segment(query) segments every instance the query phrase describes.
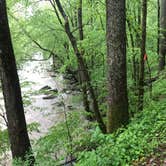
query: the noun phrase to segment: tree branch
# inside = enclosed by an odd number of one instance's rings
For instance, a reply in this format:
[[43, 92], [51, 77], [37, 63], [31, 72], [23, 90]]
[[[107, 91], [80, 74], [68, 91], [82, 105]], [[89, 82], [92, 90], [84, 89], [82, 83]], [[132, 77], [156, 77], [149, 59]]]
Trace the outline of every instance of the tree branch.
[[55, 1], [53, 0], [49, 0], [49, 1], [51, 4], [54, 10], [58, 20], [61, 26], [63, 27], [63, 24], [58, 12], [56, 8]]
[[26, 28], [25, 30], [21, 24], [18, 19], [9, 13], [9, 14], [18, 24], [22, 30], [25, 35], [34, 43], [36, 44], [34, 45], [36, 45], [42, 50], [46, 52], [50, 53], [50, 56], [55, 55], [53, 56], [58, 57], [56, 53], [55, 53], [51, 50], [48, 49], [44, 47], [38, 42], [32, 38], [32, 37], [26, 30]]

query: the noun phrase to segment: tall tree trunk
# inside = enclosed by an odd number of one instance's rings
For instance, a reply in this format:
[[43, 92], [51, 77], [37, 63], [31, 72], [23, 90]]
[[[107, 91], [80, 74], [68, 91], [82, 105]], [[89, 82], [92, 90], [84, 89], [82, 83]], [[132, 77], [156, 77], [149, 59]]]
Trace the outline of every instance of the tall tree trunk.
[[83, 30], [82, 15], [82, 0], [79, 0], [78, 14], [78, 22], [79, 32], [79, 36], [80, 40], [83, 40], [84, 37]]
[[86, 66], [80, 51], [78, 48], [77, 41], [75, 37], [76, 36], [73, 36], [72, 32], [71, 32], [68, 18], [64, 10], [63, 9], [61, 4], [59, 0], [55, 0], [58, 8], [65, 22], [65, 23], [64, 27], [67, 35], [73, 48], [75, 54], [79, 65], [82, 71], [83, 75], [84, 79], [85, 78], [88, 90], [89, 90], [92, 101], [93, 110], [95, 115], [95, 117], [102, 132], [105, 133], [106, 133], [106, 127], [104, 123], [98, 106], [98, 102], [96, 98], [94, 90], [91, 84], [90, 77]]
[[138, 25], [140, 29], [141, 23], [141, 0], [138, 0]]
[[157, 41], [157, 53], [159, 56], [159, 52], [160, 40], [160, 0], [157, 0], [157, 11], [158, 9], [157, 23], [158, 33], [157, 38], [158, 36]]
[[107, 17], [106, 19], [107, 41], [107, 52], [108, 74], [108, 84], [109, 94], [108, 103], [109, 107], [108, 114], [108, 132], [112, 132], [114, 131], [123, 125], [127, 124], [129, 120], [128, 105], [127, 87], [126, 60], [126, 23], [125, 0], [106, 0], [106, 13]]
[[24, 160], [26, 159], [26, 154], [31, 154], [29, 165], [33, 165], [34, 161], [34, 157], [33, 156], [32, 158], [30, 141], [28, 136], [25, 118], [21, 93], [18, 75], [17, 72], [16, 64], [11, 39], [9, 27], [8, 22], [6, 7], [6, 2], [5, 0], [1, 0], [0, 5], [0, 71], [1, 77], [2, 87], [4, 98], [7, 117], [8, 125], [8, 130], [11, 147], [12, 154], [13, 158], [20, 158]]
[[160, 71], [164, 69], [165, 67], [165, 63], [166, 47], [166, 0], [161, 0], [160, 11], [160, 37], [159, 46], [160, 44], [159, 49], [159, 69]]
[[[137, 28], [135, 32], [136, 32], [135, 45], [137, 49], [141, 48], [141, 32], [140, 34], [141, 28], [141, 17], [142, 13], [141, 6], [142, 8], [141, 1], [143, 0], [138, 0], [137, 4], [138, 8], [136, 21], [135, 23], [137, 24]], [[139, 62], [139, 58], [137, 57], [135, 57], [135, 65], [136, 73], [135, 71], [136, 75], [136, 81], [137, 79], [136, 84], [138, 90], [139, 83], [140, 67]], [[138, 91], [136, 93], [138, 96]]]
[[146, 27], [147, 21], [146, 23], [147, 15], [147, 0], [142, 0], [142, 43], [141, 47], [140, 62], [140, 66], [139, 85], [138, 89], [139, 87], [138, 96], [138, 110], [141, 111], [143, 110], [144, 96], [144, 56], [146, 53]]
[[[90, 113], [89, 103], [88, 99], [87, 88], [86, 82], [82, 71], [81, 70], [79, 66], [80, 80], [82, 88], [83, 101], [84, 107], [86, 111], [86, 112]], [[78, 22], [79, 34], [79, 38], [81, 42], [84, 38], [83, 30], [82, 15], [82, 0], [79, 0], [78, 15]], [[88, 115], [87, 117], [90, 121], [91, 118], [92, 120], [91, 115]], [[83, 57], [83, 50], [81, 53]]]

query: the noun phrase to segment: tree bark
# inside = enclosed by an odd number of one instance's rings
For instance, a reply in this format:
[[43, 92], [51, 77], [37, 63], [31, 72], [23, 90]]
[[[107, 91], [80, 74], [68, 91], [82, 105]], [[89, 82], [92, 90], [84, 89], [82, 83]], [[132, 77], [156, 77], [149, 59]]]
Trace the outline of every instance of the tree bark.
[[160, 11], [160, 33], [159, 46], [160, 44], [159, 49], [159, 69], [160, 71], [164, 69], [165, 67], [165, 63], [166, 47], [166, 0], [161, 0]]
[[157, 33], [158, 31], [157, 37], [158, 35], [157, 40], [157, 53], [159, 56], [159, 52], [160, 48], [159, 50], [160, 46], [159, 48], [160, 44], [160, 0], [157, 0], [157, 8], [158, 12], [157, 15], [158, 13], [157, 18], [157, 24], [158, 28], [157, 26], [158, 30]]
[[141, 47], [140, 62], [139, 84], [138, 87], [139, 85], [138, 89], [139, 87], [138, 96], [138, 110], [141, 111], [143, 110], [144, 98], [144, 72], [145, 68], [144, 63], [144, 56], [146, 53], [146, 27], [147, 21], [146, 23], [147, 15], [147, 0], [142, 0], [142, 43]]
[[128, 105], [127, 86], [126, 53], [126, 23], [125, 0], [106, 0], [106, 20], [107, 42], [107, 53], [108, 75], [108, 91], [109, 89], [108, 104], [109, 108], [108, 113], [108, 127], [107, 129], [109, 133], [113, 132], [114, 131], [123, 125], [127, 124], [129, 120]]
[[34, 157], [32, 155], [30, 141], [28, 136], [25, 118], [23, 105], [19, 81], [16, 65], [14, 53], [12, 45], [11, 38], [8, 21], [6, 7], [6, 2], [5, 0], [1, 0], [0, 3], [0, 70], [2, 86], [7, 117], [8, 125], [8, 129], [9, 137], [11, 148], [13, 158], [20, 158], [23, 160], [27, 159], [26, 156], [27, 154], [31, 154], [29, 158], [29, 165], [33, 165], [34, 161]]
[[[80, 66], [79, 68], [80, 74], [79, 73], [80, 77], [80, 81], [82, 88], [83, 101], [84, 107], [86, 111], [86, 112], [91, 113], [90, 111], [88, 97], [87, 90], [86, 79], [84, 77], [83, 71], [82, 73]], [[79, 38], [81, 42], [84, 38], [83, 30], [82, 15], [82, 0], [79, 0], [78, 15], [78, 22], [79, 34]], [[87, 119], [91, 120], [93, 118], [91, 117], [93, 116], [89, 115], [88, 114]], [[82, 53], [83, 51], [81, 53], [83, 57], [83, 53]]]
[[82, 18], [82, 0], [79, 0], [78, 14], [78, 22], [79, 32], [79, 36], [80, 40], [83, 40], [84, 36], [83, 31], [83, 25], [82, 21], [83, 23]]

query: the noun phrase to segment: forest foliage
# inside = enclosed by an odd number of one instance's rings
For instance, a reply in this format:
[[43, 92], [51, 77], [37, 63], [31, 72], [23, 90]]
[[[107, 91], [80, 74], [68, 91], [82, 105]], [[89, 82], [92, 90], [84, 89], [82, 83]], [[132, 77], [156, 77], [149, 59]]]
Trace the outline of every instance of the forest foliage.
[[[82, 117], [88, 116], [84, 110], [75, 110], [69, 113], [67, 120], [72, 138], [72, 143], [69, 139], [68, 126], [66, 126], [66, 122], [62, 122], [57, 125], [53, 126], [47, 134], [36, 142], [32, 143], [33, 150], [36, 161], [36, 165], [41, 166], [47, 165], [52, 166], [59, 165], [60, 161], [65, 161], [66, 157], [72, 154], [76, 159], [76, 165], [81, 166], [101, 166], [136, 165], [145, 160], [149, 156], [154, 153], [154, 149], [161, 145], [166, 145], [166, 99], [166, 72], [165, 70], [160, 73], [158, 78], [153, 84], [152, 92], [150, 86], [145, 86], [144, 109], [141, 113], [137, 111], [137, 99], [138, 101], [137, 91], [133, 77], [133, 55], [138, 63], [141, 51], [140, 53], [140, 47], [137, 43], [137, 37], [141, 35], [141, 28], [137, 21], [138, 9], [140, 6], [140, 0], [126, 1], [127, 53], [127, 72], [129, 107], [130, 121], [128, 125], [119, 129], [115, 132], [111, 134], [102, 134], [96, 122], [83, 121]], [[78, 68], [78, 64], [72, 47], [67, 36], [63, 26], [59, 22], [54, 9], [48, 1], [22, 0], [8, 0], [8, 14], [12, 39], [18, 67], [22, 65], [27, 61], [31, 61], [36, 53], [42, 53], [44, 59], [52, 57], [53, 52], [56, 59], [54, 62], [55, 66], [54, 70], [65, 75], [69, 71], [76, 72]], [[79, 0], [73, 0], [69, 1], [65, 0], [61, 2], [69, 18], [71, 26], [71, 31], [78, 41], [78, 46], [84, 56], [83, 57], [88, 69], [93, 87], [99, 103], [99, 107], [102, 113], [105, 124], [107, 122], [106, 117], [106, 113], [108, 108], [107, 103], [107, 77], [106, 30], [106, 23], [105, 0], [84, 0], [82, 5], [84, 40], [79, 41], [79, 33], [77, 25], [77, 9], [79, 5]], [[157, 76], [158, 74], [158, 55], [157, 51], [158, 31], [158, 8], [156, 0], [148, 0], [147, 33], [146, 52], [149, 64], [145, 63], [145, 81]], [[9, 149], [7, 131], [0, 131], [0, 155]], [[12, 164], [20, 166], [29, 164], [18, 159]], [[82, 96], [74, 96], [72, 102], [82, 103]], [[37, 125], [28, 126], [29, 130], [37, 129]], [[132, 37], [135, 42], [132, 46]], [[150, 65], [151, 73], [149, 73], [149, 65]]]

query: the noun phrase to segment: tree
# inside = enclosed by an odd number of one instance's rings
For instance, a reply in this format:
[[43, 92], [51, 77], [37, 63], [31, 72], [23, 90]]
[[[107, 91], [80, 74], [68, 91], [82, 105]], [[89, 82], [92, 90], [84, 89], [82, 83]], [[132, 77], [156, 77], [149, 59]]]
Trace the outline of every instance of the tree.
[[[89, 113], [91, 113], [89, 106], [89, 103], [87, 91], [86, 78], [85, 80], [84, 75], [81, 69], [80, 70], [80, 66], [77, 68], [79, 68], [80, 74], [80, 82], [82, 86], [82, 93], [83, 99], [83, 103], [85, 110]], [[84, 37], [83, 28], [82, 13], [82, 0], [79, 0], [78, 11], [78, 23], [79, 33], [79, 37], [80, 41], [83, 41]], [[91, 120], [92, 119], [92, 115], [88, 115], [87, 118], [87, 119]], [[81, 54], [82, 54], [83, 57], [83, 50]]]
[[157, 53], [159, 56], [159, 52], [160, 40], [160, 0], [157, 0], [157, 15], [158, 13], [157, 18], [157, 23], [158, 31], [157, 34], [158, 32], [157, 45]]
[[108, 113], [108, 132], [112, 132], [114, 131], [123, 125], [127, 124], [129, 119], [128, 106], [127, 85], [126, 63], [126, 27], [125, 22], [126, 18], [125, 5], [125, 0], [106, 0], [106, 20], [107, 42], [107, 52], [108, 74], [108, 91], [109, 89], [108, 104], [109, 108]]
[[160, 11], [160, 32], [159, 47], [159, 69], [160, 71], [164, 69], [165, 67], [165, 63], [166, 47], [166, 0], [161, 0]]
[[31, 148], [30, 141], [28, 136], [25, 118], [23, 104], [22, 100], [20, 87], [19, 80], [17, 72], [16, 63], [11, 38], [6, 9], [6, 2], [5, 0], [1, 0], [0, 5], [0, 73], [1, 77], [2, 87], [4, 98], [7, 117], [8, 125], [9, 140], [10, 140], [12, 154], [13, 158], [20, 158], [25, 161], [27, 154], [31, 154], [29, 158], [29, 165], [33, 165], [34, 161], [34, 158], [31, 153]]
[[138, 92], [138, 110], [141, 111], [143, 110], [144, 94], [144, 76], [145, 64], [144, 64], [145, 62], [144, 57], [146, 53], [146, 29], [147, 21], [146, 23], [147, 15], [147, 0], [142, 0], [142, 43], [141, 47], [140, 62], [139, 82], [138, 89], [139, 87]]
[[[64, 27], [66, 34], [67, 35], [73, 49], [76, 57], [77, 59], [78, 64], [82, 72], [81, 73], [83, 76], [84, 80], [83, 84], [86, 83], [88, 89], [92, 100], [93, 111], [95, 116], [96, 121], [97, 121], [100, 128], [103, 133], [106, 133], [106, 127], [104, 123], [101, 115], [100, 112], [97, 99], [95, 94], [94, 89], [91, 83], [90, 76], [88, 72], [88, 70], [83, 58], [81, 54], [81, 51], [79, 50], [76, 37], [74, 36], [71, 30], [69, 21], [68, 17], [65, 12], [60, 1], [59, 0], [55, 0], [57, 7], [64, 21]], [[52, 4], [54, 4], [53, 2]], [[62, 22], [61, 20], [60, 22]]]

